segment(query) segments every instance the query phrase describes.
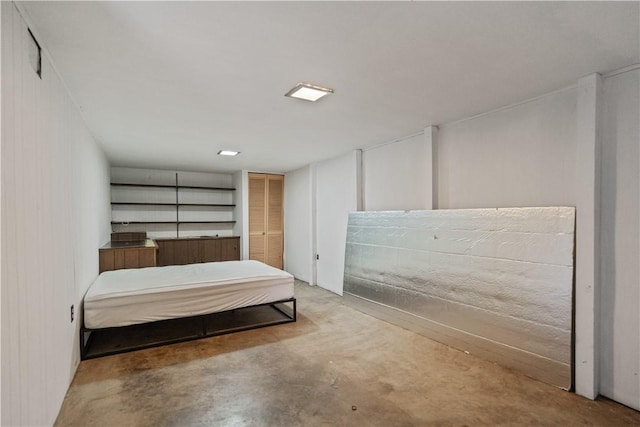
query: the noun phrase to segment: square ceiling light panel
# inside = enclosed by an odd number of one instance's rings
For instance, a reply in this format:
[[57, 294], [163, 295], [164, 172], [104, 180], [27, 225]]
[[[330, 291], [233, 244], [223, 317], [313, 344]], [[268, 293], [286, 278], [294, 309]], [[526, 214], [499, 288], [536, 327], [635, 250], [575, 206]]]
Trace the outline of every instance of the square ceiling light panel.
[[241, 153], [237, 152], [239, 151], [227, 150], [221, 150], [216, 154], [224, 156], [236, 156]]
[[308, 83], [300, 82], [295, 87], [285, 94], [285, 96], [314, 102], [329, 94], [333, 93], [335, 91], [332, 89], [314, 85]]

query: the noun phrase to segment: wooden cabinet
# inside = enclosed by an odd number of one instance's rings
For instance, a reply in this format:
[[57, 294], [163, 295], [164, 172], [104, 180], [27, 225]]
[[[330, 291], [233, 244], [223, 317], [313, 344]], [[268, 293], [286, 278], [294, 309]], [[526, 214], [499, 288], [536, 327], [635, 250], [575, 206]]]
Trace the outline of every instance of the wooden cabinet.
[[158, 248], [154, 241], [150, 239], [140, 241], [131, 242], [127, 241], [112, 241], [99, 249], [99, 272], [131, 268], [151, 267], [156, 266], [156, 253]]
[[159, 249], [157, 263], [158, 266], [191, 264], [195, 263], [240, 260], [240, 246], [239, 237], [235, 236], [233, 237], [222, 237], [166, 239], [156, 239], [157, 244]]
[[249, 173], [249, 258], [260, 261], [277, 268], [283, 269], [283, 213], [284, 179], [283, 175], [259, 174]]

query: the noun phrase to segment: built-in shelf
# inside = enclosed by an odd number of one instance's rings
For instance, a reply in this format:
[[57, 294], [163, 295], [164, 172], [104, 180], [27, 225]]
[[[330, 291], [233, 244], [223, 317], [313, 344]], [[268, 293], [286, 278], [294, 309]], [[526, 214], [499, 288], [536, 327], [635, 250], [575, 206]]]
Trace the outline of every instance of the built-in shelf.
[[[175, 207], [177, 203], [160, 203], [138, 202], [111, 202], [112, 205], [125, 205], [148, 206], [170, 206]], [[178, 203], [177, 206], [200, 207], [198, 206], [207, 207], [235, 207], [235, 204], [213, 204], [191, 203]]]
[[121, 225], [138, 224], [176, 224], [176, 221], [111, 221], [111, 224]]
[[174, 185], [150, 184], [143, 184], [121, 183], [111, 183], [111, 186], [137, 187], [157, 188], [180, 189], [190, 189], [203, 190], [226, 191], [235, 191], [235, 188], [219, 187], [196, 186]]
[[119, 225], [140, 224], [234, 224], [237, 222], [234, 220], [230, 221], [111, 221], [111, 224]]
[[170, 206], [174, 207], [177, 205], [174, 203], [158, 203], [138, 202], [111, 202], [111, 205], [126, 205], [147, 206]]
[[[213, 218], [223, 210], [214, 208], [224, 208], [224, 210], [233, 208], [237, 205], [233, 203], [205, 203], [208, 201], [233, 201], [233, 198], [226, 195], [219, 194], [211, 200], [204, 197], [193, 197], [202, 191], [217, 192], [231, 192], [237, 189], [226, 187], [204, 186], [180, 185], [178, 181], [178, 174], [176, 174], [174, 185], [162, 184], [146, 184], [115, 182], [110, 184], [114, 187], [170, 189], [175, 192], [175, 202], [170, 203], [166, 202], [122, 201], [112, 201], [111, 206], [156, 206], [158, 211], [166, 213], [168, 207], [175, 208], [175, 221], [142, 221], [138, 220], [126, 221], [111, 221], [111, 225], [117, 225], [124, 226], [132, 224], [167, 224], [175, 225], [176, 231], [176, 236], [179, 237], [180, 228], [180, 224], [235, 224], [236, 220], [210, 220], [182, 221], [182, 216], [190, 217], [195, 212], [202, 212], [192, 208], [208, 208], [214, 214]], [[193, 193], [189, 203], [180, 203], [180, 190], [198, 190], [198, 193]], [[131, 219], [135, 219], [136, 214], [130, 213]], [[226, 219], [228, 214], [224, 214], [221, 219]], [[203, 203], [197, 203], [200, 199]], [[119, 213], [125, 213], [122, 209]], [[145, 209], [145, 213], [151, 212]]]
[[234, 224], [236, 223], [235, 219], [230, 221], [179, 221], [178, 224]]

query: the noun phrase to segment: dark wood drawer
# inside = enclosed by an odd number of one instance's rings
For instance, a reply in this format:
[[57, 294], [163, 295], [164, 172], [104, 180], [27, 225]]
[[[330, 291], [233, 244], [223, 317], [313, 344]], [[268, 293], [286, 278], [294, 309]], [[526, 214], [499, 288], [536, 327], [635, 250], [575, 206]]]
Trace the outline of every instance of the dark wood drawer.
[[237, 235], [233, 237], [189, 238], [167, 239], [157, 239], [156, 242], [158, 246], [158, 259], [157, 263], [159, 266], [193, 264], [193, 263], [212, 262], [236, 260], [240, 260], [240, 239]]

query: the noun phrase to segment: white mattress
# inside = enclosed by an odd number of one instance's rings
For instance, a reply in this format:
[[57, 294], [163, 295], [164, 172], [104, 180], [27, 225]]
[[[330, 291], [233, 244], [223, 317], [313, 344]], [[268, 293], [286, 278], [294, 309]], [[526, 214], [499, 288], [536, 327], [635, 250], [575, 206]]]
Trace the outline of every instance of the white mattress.
[[87, 292], [84, 298], [84, 324], [89, 329], [124, 326], [169, 319], [206, 314], [277, 301], [294, 297], [294, 279], [291, 274], [257, 261], [229, 261], [186, 265], [119, 270], [104, 272], [99, 275]]

